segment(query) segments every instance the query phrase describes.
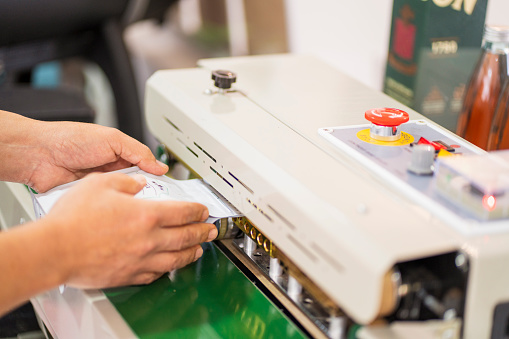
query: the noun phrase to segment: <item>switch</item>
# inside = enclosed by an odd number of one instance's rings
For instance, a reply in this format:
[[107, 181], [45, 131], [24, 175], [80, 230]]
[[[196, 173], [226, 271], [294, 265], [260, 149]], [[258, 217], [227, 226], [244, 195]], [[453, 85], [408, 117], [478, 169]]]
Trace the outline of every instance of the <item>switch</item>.
[[442, 141], [439, 140], [435, 141], [429, 141], [423, 137], [421, 137], [417, 143], [417, 144], [422, 145], [430, 145], [434, 148], [437, 153], [441, 150], [445, 150], [449, 152], [455, 152], [455, 149], [451, 146]]

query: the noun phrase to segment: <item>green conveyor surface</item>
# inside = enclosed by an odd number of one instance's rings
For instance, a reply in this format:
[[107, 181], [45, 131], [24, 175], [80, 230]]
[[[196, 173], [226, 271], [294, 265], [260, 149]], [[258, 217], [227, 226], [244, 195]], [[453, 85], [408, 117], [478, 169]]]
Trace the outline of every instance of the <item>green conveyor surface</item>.
[[149, 285], [124, 287], [104, 290], [105, 294], [138, 337], [154, 339], [167, 338], [305, 338], [304, 334], [270, 301], [258, 289], [214, 244], [204, 244], [204, 254], [200, 260], [176, 272], [171, 280], [167, 274]]

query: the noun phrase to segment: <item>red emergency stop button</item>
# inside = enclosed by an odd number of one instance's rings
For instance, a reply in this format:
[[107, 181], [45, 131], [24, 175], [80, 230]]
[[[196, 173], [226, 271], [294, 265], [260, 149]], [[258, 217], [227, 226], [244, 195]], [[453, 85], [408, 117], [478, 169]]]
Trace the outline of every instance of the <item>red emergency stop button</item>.
[[405, 122], [409, 121], [409, 117], [408, 113], [402, 110], [393, 108], [379, 108], [375, 109], [372, 109], [365, 112], [365, 118], [373, 123], [377, 125], [384, 126], [398, 126]]
[[394, 108], [377, 108], [375, 109], [371, 109], [365, 112], [365, 118], [371, 122], [370, 133], [371, 138], [382, 141], [395, 141], [400, 139], [401, 133], [398, 127], [402, 124], [410, 120], [408, 113], [402, 110]]

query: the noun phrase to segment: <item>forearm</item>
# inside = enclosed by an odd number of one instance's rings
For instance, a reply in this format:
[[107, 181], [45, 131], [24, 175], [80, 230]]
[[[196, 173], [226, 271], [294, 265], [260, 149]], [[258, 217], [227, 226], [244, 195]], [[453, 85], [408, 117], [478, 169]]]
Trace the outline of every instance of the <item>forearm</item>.
[[44, 123], [15, 114], [0, 110], [0, 180], [5, 181], [10, 181], [30, 184], [30, 176], [39, 165], [42, 159], [46, 156], [47, 150], [45, 150], [41, 142], [44, 137]]
[[37, 222], [19, 226], [9, 231], [0, 233], [0, 279], [0, 316], [18, 306], [33, 296], [64, 283], [66, 278], [65, 271], [65, 259], [59, 251], [61, 246], [58, 242], [58, 236], [51, 234], [51, 230], [45, 224], [46, 220], [42, 219]]

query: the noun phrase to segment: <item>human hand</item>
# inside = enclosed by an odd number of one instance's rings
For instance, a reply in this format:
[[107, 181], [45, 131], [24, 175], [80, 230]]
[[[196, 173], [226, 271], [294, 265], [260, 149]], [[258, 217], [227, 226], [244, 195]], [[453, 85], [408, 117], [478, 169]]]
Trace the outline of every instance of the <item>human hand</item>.
[[58, 185], [79, 179], [91, 172], [108, 172], [136, 165], [145, 171], [157, 175], [162, 175], [168, 171], [168, 167], [155, 159], [149, 148], [139, 142], [116, 129], [93, 124], [70, 122], [39, 122], [37, 130], [39, 153], [31, 159], [33, 164], [27, 182], [29, 186], [42, 193]]
[[197, 203], [169, 201], [150, 201], [132, 198], [145, 184], [145, 179], [141, 176], [130, 177], [124, 174], [114, 173], [88, 176], [66, 193], [54, 206], [48, 215], [43, 218], [39, 227], [46, 227], [46, 235], [52, 239], [52, 243], [58, 244], [60, 270], [64, 273], [63, 281], [69, 285], [85, 288], [101, 288], [132, 284], [143, 284], [152, 282], [166, 272], [182, 267], [198, 259], [203, 253], [200, 243], [213, 240], [218, 234], [215, 225], [202, 223], [209, 215], [206, 207]]

